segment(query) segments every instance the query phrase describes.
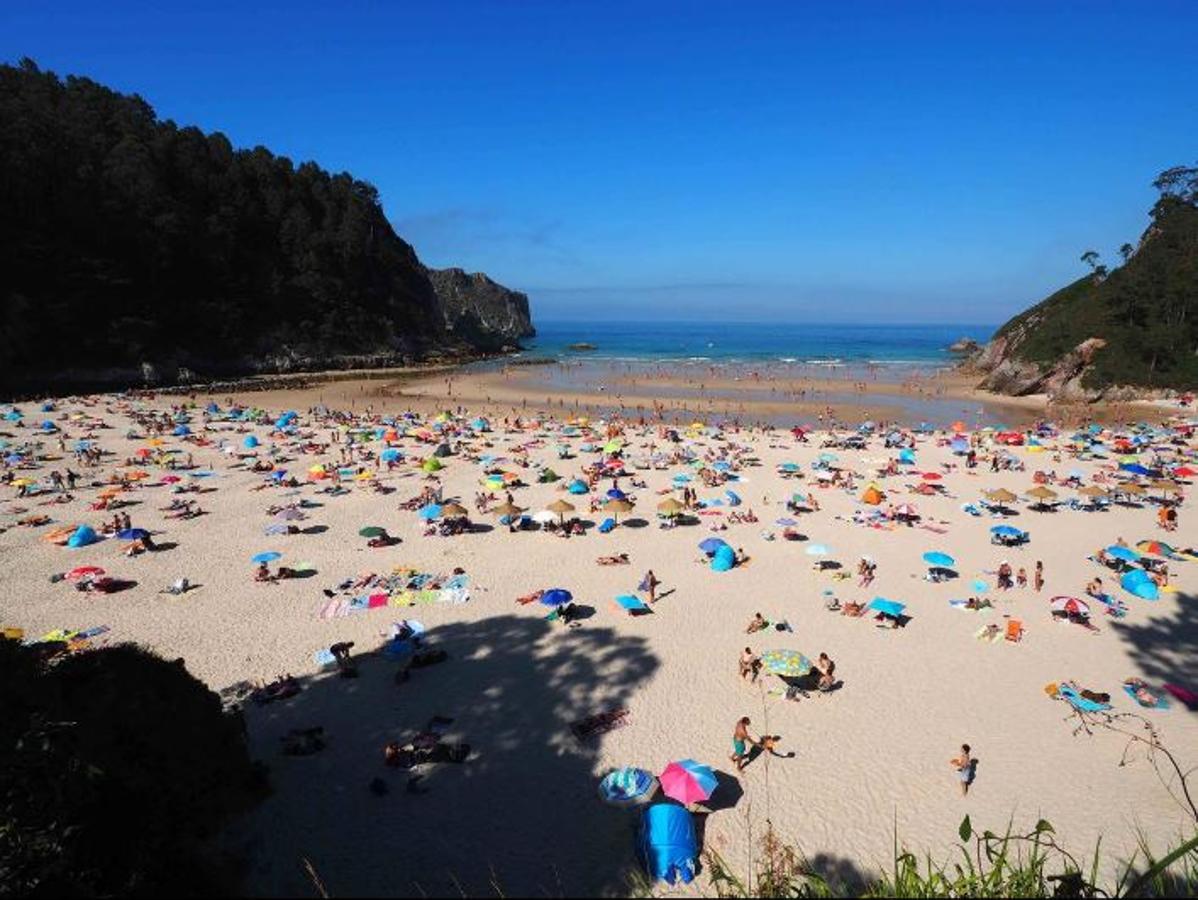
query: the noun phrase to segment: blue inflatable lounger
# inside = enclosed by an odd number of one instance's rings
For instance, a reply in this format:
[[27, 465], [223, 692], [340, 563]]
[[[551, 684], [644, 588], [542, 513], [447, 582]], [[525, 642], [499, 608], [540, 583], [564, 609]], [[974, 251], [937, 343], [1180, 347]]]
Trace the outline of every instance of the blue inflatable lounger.
[[642, 816], [638, 838], [638, 854], [649, 876], [656, 881], [663, 880], [673, 886], [679, 879], [685, 884], [690, 884], [696, 873], [698, 852], [697, 839], [691, 814], [684, 807], [670, 803], [658, 803], [645, 809]]

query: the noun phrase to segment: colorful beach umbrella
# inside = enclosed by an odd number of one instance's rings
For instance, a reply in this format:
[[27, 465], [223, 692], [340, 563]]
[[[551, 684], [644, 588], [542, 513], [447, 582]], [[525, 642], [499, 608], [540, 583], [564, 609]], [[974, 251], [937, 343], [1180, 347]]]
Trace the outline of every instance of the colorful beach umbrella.
[[718, 781], [711, 767], [699, 763], [692, 759], [684, 759], [670, 763], [659, 777], [662, 792], [667, 796], [685, 805], [704, 801], [710, 798], [718, 785]]
[[769, 650], [762, 653], [760, 657], [763, 666], [771, 672], [784, 677], [801, 677], [806, 675], [812, 670], [813, 666], [810, 660], [798, 651], [782, 649], [780, 650]]
[[610, 772], [601, 779], [598, 789], [599, 795], [604, 802], [618, 806], [629, 806], [647, 802], [656, 792], [659, 785], [658, 779], [649, 771], [634, 767], [625, 767]]
[[1111, 545], [1105, 549], [1107, 555], [1126, 562], [1135, 562], [1140, 558], [1141, 554], [1131, 548], [1119, 545]]
[[88, 578], [103, 576], [106, 572], [103, 568], [96, 566], [80, 566], [73, 569], [64, 576], [67, 581], [75, 581]]
[[1052, 611], [1073, 615], [1089, 617], [1090, 613], [1089, 605], [1084, 601], [1074, 597], [1061, 595], [1052, 598], [1050, 604]]

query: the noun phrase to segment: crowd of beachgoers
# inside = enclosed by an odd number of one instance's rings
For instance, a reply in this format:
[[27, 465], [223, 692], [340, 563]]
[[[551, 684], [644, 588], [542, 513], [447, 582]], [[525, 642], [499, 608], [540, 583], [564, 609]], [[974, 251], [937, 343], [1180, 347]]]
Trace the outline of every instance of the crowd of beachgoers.
[[[1001, 829], [1011, 816], [1051, 812], [1054, 825], [1083, 843], [1100, 835], [1131, 847], [1135, 824], [1161, 840], [1175, 836], [1180, 812], [1150, 767], [1119, 767], [1121, 744], [1075, 733], [1072, 716], [1135, 713], [1150, 716], [1175, 747], [1198, 746], [1198, 553], [1189, 502], [1198, 468], [1198, 423], [1183, 416], [1165, 422], [1059, 428], [1047, 421], [1013, 431], [956, 421], [949, 429], [878, 422], [842, 427], [831, 410], [811, 427], [750, 427], [717, 419], [679, 423], [639, 416], [603, 419], [491, 408], [426, 410], [271, 407], [271, 397], [168, 396], [142, 392], [0, 406], [0, 616], [5, 638], [34, 643], [53, 656], [131, 640], [180, 659], [244, 718], [254, 750], [273, 764], [276, 792], [234, 830], [258, 844], [249, 884], [266, 894], [306, 889], [298, 858], [323, 855], [316, 868], [344, 892], [413, 891], [378, 855], [404, 853], [437, 886], [445, 874], [481, 885], [494, 865], [508, 891], [542, 887], [544, 852], [564, 828], [594, 835], [562, 865], [566, 892], [598, 892], [635, 855], [627, 820], [664, 804], [684, 809], [709, 847], [744, 852], [746, 824], [767, 819], [811, 853], [835, 851], [877, 864], [887, 860], [897, 814], [906, 839], [927, 847], [947, 845], [963, 809]], [[654, 875], [690, 878], [699, 844], [672, 858], [645, 849]]]

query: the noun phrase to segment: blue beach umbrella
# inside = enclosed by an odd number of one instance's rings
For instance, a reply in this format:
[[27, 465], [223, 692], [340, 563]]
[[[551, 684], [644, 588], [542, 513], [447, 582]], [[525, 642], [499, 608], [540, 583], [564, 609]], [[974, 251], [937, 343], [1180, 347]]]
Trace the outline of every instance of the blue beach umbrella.
[[607, 803], [620, 806], [633, 805], [644, 802], [651, 798], [658, 788], [658, 780], [653, 774], [643, 769], [632, 767], [626, 767], [609, 772], [599, 783], [599, 796]]
[[429, 504], [421, 508], [418, 512], [419, 519], [430, 520], [438, 518], [442, 512], [442, 508], [440, 504]]
[[395, 448], [385, 448], [380, 455], [380, 459], [384, 462], [393, 462], [398, 461], [401, 457], [401, 451]]
[[1024, 533], [1019, 529], [1009, 525], [997, 525], [990, 529], [991, 533], [1001, 537], [1019, 537]]
[[252, 449], [259, 446], [259, 440], [256, 436], [251, 434], [246, 436], [243, 440], [243, 446], [248, 449]]
[[905, 608], [905, 604], [879, 597], [875, 597], [869, 604], [869, 609], [896, 618], [902, 615]]
[[119, 531], [116, 536], [120, 540], [141, 540], [151, 535], [147, 530], [140, 528], [131, 528]]
[[256, 554], [251, 558], [251, 562], [258, 563], [256, 564], [268, 563], [281, 558], [282, 554], [275, 551], [267, 551]]
[[1155, 601], [1159, 599], [1159, 588], [1143, 569], [1133, 569], [1122, 576], [1120, 583], [1122, 588], [1132, 594], [1143, 599]]
[[721, 547], [728, 546], [726, 542], [719, 538], [711, 537], [705, 539], [699, 543], [699, 549], [705, 553], [709, 554], [713, 554]]
[[923, 554], [922, 559], [931, 566], [938, 567], [948, 568], [955, 565], [955, 559], [951, 556], [942, 552], [927, 552]]
[[552, 588], [543, 592], [540, 598], [540, 603], [547, 606], [554, 607], [559, 607], [569, 603], [573, 598], [571, 592], [565, 589], [559, 588]]
[[826, 545], [815, 543], [817, 544], [812, 544], [805, 548], [805, 554], [813, 556], [829, 555], [831, 551]]

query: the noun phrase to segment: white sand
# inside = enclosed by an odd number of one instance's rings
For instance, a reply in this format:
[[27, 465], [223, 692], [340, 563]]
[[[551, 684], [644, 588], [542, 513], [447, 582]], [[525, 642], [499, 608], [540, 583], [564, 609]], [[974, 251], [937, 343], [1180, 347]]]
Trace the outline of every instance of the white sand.
[[[944, 480], [955, 499], [910, 495], [905, 475], [879, 481], [895, 502], [914, 502], [925, 518], [950, 522], [944, 535], [914, 527], [883, 531], [848, 524], [861, 491], [815, 489], [823, 511], [799, 517], [799, 531], [831, 547], [850, 572], [863, 553], [878, 561], [878, 579], [868, 591], [813, 571], [803, 543], [782, 541], [775, 522], [790, 491], [807, 491], [819, 440], [795, 448], [784, 434], [730, 436], [751, 446], [764, 465], [745, 469], [735, 489], [762, 520], [719, 533], [752, 556], [751, 564], [720, 575], [694, 561], [710, 524], [659, 531], [652, 512], [679, 467], [638, 473], [650, 486], [633, 492], [649, 526], [565, 541], [538, 533], [424, 537], [416, 514], [396, 507], [426, 484], [410, 464], [381, 480], [398, 491], [385, 496], [358, 486], [341, 498], [275, 488], [253, 491], [266, 477], [230, 466], [231, 456], [167, 438], [218, 473], [196, 499], [209, 514], [184, 522], [164, 518], [169, 487], [132, 490], [132, 520], [175, 548], [126, 560], [116, 539], [75, 551], [45, 543], [40, 530], [14, 526], [17, 505], [65, 523], [101, 521], [87, 506], [96, 490], [80, 489], [71, 505], [42, 507], [0, 487], [0, 566], [0, 622], [36, 636], [55, 627], [111, 626], [110, 641], [139, 641], [186, 665], [213, 688], [290, 671], [307, 685], [293, 700], [247, 710], [253, 749], [270, 764], [275, 793], [229, 832], [229, 846], [252, 857], [246, 889], [257, 894], [313, 893], [300, 861], [308, 857], [333, 894], [492, 893], [491, 876], [506, 894], [619, 893], [632, 858], [635, 814], [603, 806], [594, 792], [599, 774], [629, 763], [659, 771], [672, 759], [692, 757], [727, 772], [733, 723], [749, 714], [753, 733], [776, 732], [795, 759], [758, 758], [739, 778], [743, 797], [724, 786], [706, 823], [706, 844], [742, 867], [766, 820], [834, 874], [889, 866], [895, 830], [911, 850], [945, 852], [963, 815], [994, 831], [1050, 818], [1062, 843], [1084, 855], [1101, 835], [1108, 851], [1127, 852], [1139, 828], [1158, 845], [1175, 837], [1185, 820], [1145, 761], [1119, 767], [1125, 743], [1113, 735], [1075, 736], [1065, 703], [1048, 700], [1043, 685], [1066, 678], [1112, 694], [1116, 711], [1139, 711], [1119, 688], [1129, 675], [1198, 686], [1198, 562], [1171, 563], [1176, 589], [1154, 604], [1120, 593], [1131, 611], [1121, 622], [1094, 610], [1099, 633], [1051, 621], [1049, 597], [1075, 594], [1097, 573], [1114, 589], [1116, 577], [1085, 558], [1119, 537], [1194, 544], [1189, 503], [1181, 509], [1182, 530], [1167, 536], [1155, 526], [1155, 506], [1039, 515], [1020, 504], [1012, 524], [1031, 530], [1031, 546], [1009, 552], [988, 543], [991, 518], [971, 518], [959, 509], [987, 488], [1029, 489], [1033, 468], [1098, 472], [1101, 462], [1062, 462], [1018, 448], [1027, 473], [952, 472]], [[470, 603], [372, 610], [325, 622], [316, 616], [325, 588], [364, 571], [385, 572], [400, 564], [443, 574], [460, 565], [473, 579]], [[390, 622], [417, 617], [451, 659], [396, 687], [393, 662], [366, 658], [357, 681], [315, 674], [314, 651], [350, 639], [358, 652], [377, 647]], [[769, 694], [777, 678], [751, 686], [736, 676], [736, 657], [744, 645], [830, 653], [845, 684], [839, 692], [791, 703]], [[475, 748], [469, 763], [429, 768], [415, 795], [405, 791], [406, 775], [382, 767], [382, 744], [408, 738], [434, 714], [455, 718], [449, 736]], [[1047, 587], [989, 594], [998, 610], [971, 614], [948, 607], [1004, 558], [1031, 571], [1037, 558], [1046, 563]], [[897, 632], [824, 611], [821, 591], [831, 586], [843, 601], [880, 595], [906, 602], [912, 621]], [[66, 466], [104, 480], [145, 440], [125, 440], [127, 420], [107, 401], [91, 408], [113, 428], [94, 432], [100, 446], [116, 453], [99, 469], [80, 470], [70, 459], [46, 462], [32, 477]], [[559, 584], [596, 612], [574, 630], [544, 622], [544, 607], [516, 605], [515, 596]], [[323, 502], [298, 526], [327, 525], [322, 534], [264, 537], [265, 506], [302, 497]], [[139, 582], [132, 590], [108, 596], [78, 593], [48, 577], [85, 563]], [[1198, 716], [1174, 701], [1172, 710], [1147, 713], [1183, 760], [1195, 764]], [[275, 585], [253, 584], [250, 555], [269, 548], [284, 552], [283, 563], [314, 562], [318, 575]], [[567, 723], [617, 705], [631, 708], [631, 724], [583, 747], [571, 737]], [[647, 567], [665, 582], [654, 615], [631, 619], [612, 610], [611, 598], [634, 590]], [[282, 757], [277, 738], [293, 726], [324, 725], [330, 746], [311, 758]], [[442, 473], [444, 492], [472, 507], [482, 467], [453, 456]], [[1022, 618], [1028, 631], [1020, 644], [979, 642], [973, 632], [1007, 615]], [[964, 800], [948, 762], [965, 740], [980, 761], [977, 782]], [[922, 580], [927, 549], [954, 554], [962, 580], [938, 585]], [[531, 459], [569, 478], [593, 455], [558, 462], [551, 438]], [[553, 484], [516, 489], [516, 503], [536, 511], [563, 494]], [[794, 634], [744, 634], [755, 611], [792, 623]], [[358, 528], [382, 524], [404, 543], [368, 551]], [[866, 452], [840, 451], [841, 464], [867, 473], [866, 462], [891, 456], [874, 442]], [[921, 438], [920, 469], [958, 460]], [[157, 593], [183, 575], [203, 586], [181, 598]], [[804, 478], [784, 481], [774, 470], [783, 459], [801, 463]], [[599, 567], [597, 555], [628, 551], [630, 566]], [[494, 433], [494, 454], [530, 436]], [[206, 436], [242, 441], [231, 425], [219, 423]], [[283, 465], [301, 476], [317, 458], [300, 456]], [[377, 775], [392, 787], [381, 799], [366, 789]], [[68, 451], [82, 429], [64, 421]], [[632, 456], [649, 440], [629, 432]], [[3, 423], [17, 443], [31, 434]], [[723, 495], [696, 483], [701, 499]], [[428, 452], [405, 438], [404, 452]], [[692, 441], [701, 451], [719, 442]]]

